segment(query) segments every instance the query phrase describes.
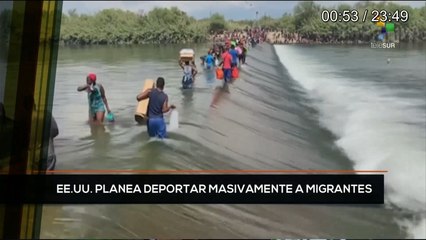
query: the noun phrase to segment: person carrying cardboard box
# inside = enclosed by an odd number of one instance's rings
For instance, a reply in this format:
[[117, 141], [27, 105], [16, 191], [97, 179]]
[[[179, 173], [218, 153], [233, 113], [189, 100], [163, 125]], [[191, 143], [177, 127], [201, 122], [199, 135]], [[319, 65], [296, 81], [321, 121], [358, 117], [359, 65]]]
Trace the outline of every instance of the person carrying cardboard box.
[[176, 109], [174, 105], [168, 105], [168, 95], [163, 91], [164, 89], [165, 81], [163, 77], [159, 77], [156, 82], [156, 88], [150, 88], [146, 90], [142, 93], [136, 96], [137, 101], [141, 101], [145, 99], [149, 98], [148, 111], [148, 118], [147, 123], [148, 133], [150, 137], [157, 137], [161, 139], [167, 138], [167, 132], [166, 125], [163, 114], [168, 112], [172, 109]]

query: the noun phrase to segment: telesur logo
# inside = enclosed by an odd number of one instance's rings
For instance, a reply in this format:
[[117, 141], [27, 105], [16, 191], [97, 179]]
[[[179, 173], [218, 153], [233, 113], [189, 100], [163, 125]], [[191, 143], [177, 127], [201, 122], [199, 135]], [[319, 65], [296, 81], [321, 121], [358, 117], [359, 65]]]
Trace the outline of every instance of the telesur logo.
[[393, 23], [385, 23], [381, 21], [380, 21], [376, 23], [376, 25], [380, 30], [379, 34], [375, 36], [375, 42], [371, 42], [371, 48], [396, 48], [396, 43], [392, 41], [393, 42], [389, 42], [390, 34], [392, 33], [393, 35], [395, 27]]

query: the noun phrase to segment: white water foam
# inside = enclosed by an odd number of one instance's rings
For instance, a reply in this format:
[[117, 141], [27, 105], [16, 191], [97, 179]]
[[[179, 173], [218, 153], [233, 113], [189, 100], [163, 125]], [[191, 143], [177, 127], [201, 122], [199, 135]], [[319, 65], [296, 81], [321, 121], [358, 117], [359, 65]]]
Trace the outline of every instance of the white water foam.
[[337, 138], [336, 145], [340, 147], [353, 162], [355, 169], [370, 170], [389, 170], [385, 177], [387, 206], [396, 206], [400, 209], [411, 212], [415, 217], [411, 219], [394, 219], [398, 224], [406, 230], [409, 238], [426, 238], [425, 220], [426, 206], [425, 166], [426, 146], [426, 139], [424, 126], [419, 126], [418, 123], [424, 123], [426, 113], [418, 108], [419, 102], [393, 97], [391, 90], [378, 89], [355, 79], [349, 79], [337, 74], [331, 74], [329, 70], [334, 68], [309, 57], [301, 55], [298, 50], [289, 46], [275, 46], [277, 55], [292, 77], [305, 88], [314, 101], [315, 106], [318, 110], [320, 124], [334, 133]]

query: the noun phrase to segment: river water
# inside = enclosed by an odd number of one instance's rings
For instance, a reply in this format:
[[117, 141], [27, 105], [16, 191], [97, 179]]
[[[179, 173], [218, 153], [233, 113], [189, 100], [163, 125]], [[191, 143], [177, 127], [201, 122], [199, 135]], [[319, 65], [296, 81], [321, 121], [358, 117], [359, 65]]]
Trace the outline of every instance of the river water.
[[[281, 237], [376, 238], [425, 237], [425, 157], [426, 152], [425, 119], [426, 64], [424, 47], [411, 47], [389, 50], [365, 47], [297, 46], [272, 46], [263, 44], [249, 51], [247, 65], [243, 66], [239, 79], [230, 88], [229, 94], [214, 89], [221, 82], [208, 83], [205, 71], [200, 71], [194, 90], [180, 90], [181, 71], [176, 62], [180, 48], [193, 47], [197, 54], [206, 52], [206, 45], [181, 46], [87, 47], [72, 48], [62, 47], [59, 52], [53, 111], [61, 132], [55, 141], [58, 169], [310, 169], [377, 169], [390, 171], [385, 175], [387, 203], [383, 206], [266, 205], [44, 205], [41, 238], [273, 238]], [[179, 129], [170, 134], [170, 139], [164, 142], [149, 141], [145, 127], [137, 125], [133, 118], [136, 105], [135, 97], [142, 88], [144, 79], [155, 79], [160, 76], [166, 79], [165, 91], [179, 112]], [[116, 117], [116, 123], [106, 125], [106, 132], [94, 131], [87, 123], [87, 95], [76, 91], [77, 86], [84, 83], [88, 71], [97, 73], [99, 82], [104, 85], [110, 106]], [[213, 101], [217, 107], [209, 107]]]

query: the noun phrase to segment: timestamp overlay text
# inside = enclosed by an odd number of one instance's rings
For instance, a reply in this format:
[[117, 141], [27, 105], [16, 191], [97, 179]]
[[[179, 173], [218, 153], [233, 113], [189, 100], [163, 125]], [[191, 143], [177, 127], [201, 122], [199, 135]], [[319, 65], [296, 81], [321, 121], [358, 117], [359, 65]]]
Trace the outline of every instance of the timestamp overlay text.
[[382, 22], [387, 23], [385, 22], [392, 23], [404, 23], [409, 21], [409, 13], [407, 10], [403, 9], [393, 11], [389, 11], [381, 9], [366, 9], [361, 11], [354, 9], [348, 9], [339, 11], [334, 9], [330, 10], [325, 9], [321, 13], [321, 20], [324, 22], [370, 22], [375, 23]]

